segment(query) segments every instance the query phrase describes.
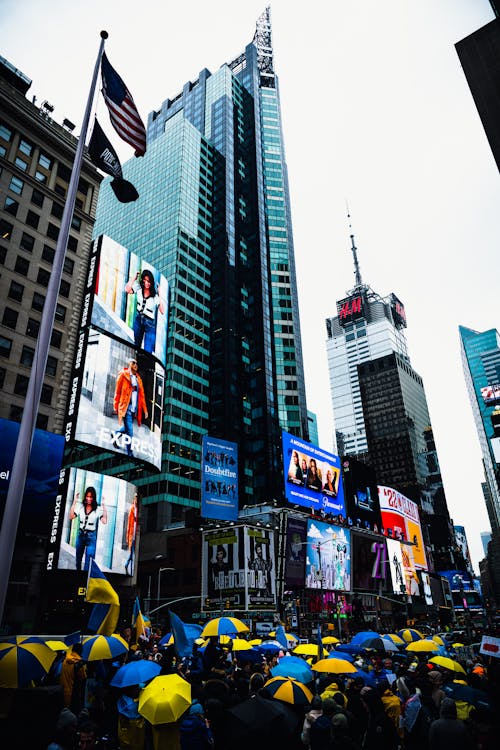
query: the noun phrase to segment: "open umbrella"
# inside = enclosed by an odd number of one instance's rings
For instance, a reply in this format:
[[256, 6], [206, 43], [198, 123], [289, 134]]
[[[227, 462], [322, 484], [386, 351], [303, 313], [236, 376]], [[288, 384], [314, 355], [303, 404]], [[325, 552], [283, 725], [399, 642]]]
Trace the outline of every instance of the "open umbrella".
[[365, 640], [360, 646], [361, 648], [366, 649], [372, 649], [379, 650], [387, 652], [398, 652], [399, 649], [397, 645], [393, 643], [390, 639], [385, 639], [379, 636], [377, 637], [371, 637]]
[[[293, 634], [289, 633], [285, 633], [285, 638], [286, 636], [287, 641], [298, 642], [299, 639]], [[276, 637], [276, 631], [271, 631], [270, 630], [269, 635], [274, 638]]]
[[284, 650], [283, 645], [275, 641], [264, 641], [259, 645], [255, 647], [262, 653], [267, 653], [274, 654]]
[[129, 647], [123, 639], [114, 635], [109, 636], [101, 635], [94, 635], [85, 639], [82, 648], [82, 658], [87, 661], [93, 661], [113, 659], [127, 652]]
[[398, 636], [403, 639], [407, 643], [408, 643], [420, 640], [423, 638], [423, 635], [417, 630], [410, 628], [406, 628], [398, 631]]
[[351, 642], [352, 645], [361, 645], [365, 641], [371, 638], [380, 638], [380, 634], [372, 630], [367, 631], [361, 631], [357, 633], [352, 637]]
[[115, 687], [122, 688], [141, 684], [145, 683], [159, 675], [162, 667], [157, 663], [150, 660], [139, 659], [125, 664], [119, 668], [113, 677], [109, 684]]
[[46, 640], [44, 644], [54, 651], [66, 651], [71, 647], [61, 640]]
[[332, 659], [342, 659], [352, 663], [355, 661], [355, 656], [345, 651], [340, 651], [336, 649], [331, 652], [327, 658]]
[[262, 644], [262, 639], [258, 638], [253, 639], [248, 641], [252, 646], [257, 646]]
[[222, 729], [224, 737], [221, 747], [233, 747], [244, 750], [262, 747], [284, 747], [297, 727], [298, 719], [293, 709], [285, 703], [267, 698], [262, 694], [258, 694], [226, 710]]
[[176, 722], [191, 705], [191, 685], [179, 676], [174, 674], [156, 676], [140, 693], [138, 709], [139, 713], [153, 725]]
[[249, 642], [244, 639], [238, 638], [234, 638], [232, 641], [232, 648], [233, 652], [237, 652], [246, 651], [252, 650], [252, 646]]
[[466, 674], [465, 669], [456, 661], [448, 657], [438, 655], [429, 657], [429, 662], [430, 662], [450, 671], [462, 674]]
[[263, 690], [275, 699], [294, 705], [310, 705], [313, 695], [307, 687], [299, 681], [286, 677], [277, 676], [272, 678], [266, 682]]
[[432, 636], [432, 640], [433, 640], [441, 646], [445, 646], [447, 645], [441, 636], [437, 635], [433, 635], [435, 636]]
[[326, 636], [322, 638], [323, 645], [328, 645], [337, 644], [340, 642], [339, 639], [333, 636]]
[[381, 636], [384, 638], [389, 639], [394, 643], [397, 645], [405, 645], [406, 641], [403, 640], [399, 635], [390, 633], [389, 634], [385, 634]]
[[27, 686], [30, 681], [39, 679], [47, 673], [56, 657], [56, 653], [46, 645], [42, 639], [34, 636], [16, 636], [4, 639], [0, 643], [0, 688], [17, 688]]
[[412, 642], [408, 643], [406, 647], [406, 651], [411, 652], [434, 652], [439, 650], [440, 646], [433, 640], [422, 639]]
[[[304, 644], [300, 644], [293, 649], [293, 653], [296, 654], [310, 656], [317, 656], [318, 652], [318, 645], [313, 643], [308, 643]], [[328, 656], [328, 651], [325, 649], [323, 649], [323, 654], [325, 657]]]
[[248, 632], [249, 628], [239, 619], [231, 617], [220, 617], [210, 620], [205, 626], [201, 634], [203, 637], [207, 637], [225, 635], [235, 635], [238, 633]]
[[295, 679], [302, 683], [306, 684], [313, 680], [314, 676], [307, 664], [302, 658], [293, 656], [286, 656], [281, 658], [278, 664], [270, 670], [273, 677], [287, 677]]
[[477, 708], [491, 709], [491, 704], [489, 698], [485, 692], [454, 681], [445, 683], [442, 688], [446, 695], [454, 700], [459, 700], [467, 702]]
[[311, 666], [312, 670], [322, 672], [333, 674], [347, 674], [357, 672], [356, 668], [349, 661], [342, 659], [333, 659], [328, 658], [324, 659], [321, 659]]
[[348, 675], [349, 678], [362, 678], [364, 682], [365, 686], [370, 687], [377, 688], [377, 681], [373, 673], [374, 672], [367, 672], [363, 670], [357, 670], [357, 669]]

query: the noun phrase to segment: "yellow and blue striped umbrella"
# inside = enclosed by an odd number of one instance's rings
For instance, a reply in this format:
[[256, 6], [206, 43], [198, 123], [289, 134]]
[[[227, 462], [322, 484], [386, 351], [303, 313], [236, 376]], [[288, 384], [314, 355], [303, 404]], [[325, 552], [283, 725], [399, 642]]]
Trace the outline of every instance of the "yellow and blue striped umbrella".
[[277, 676], [269, 680], [265, 683], [264, 690], [266, 692], [275, 699], [289, 703], [293, 705], [310, 705], [313, 695], [309, 689], [302, 683], [292, 678]]
[[390, 633], [389, 634], [385, 634], [381, 637], [390, 639], [395, 645], [404, 645], [406, 642], [399, 635]]
[[447, 645], [441, 636], [437, 635], [433, 635], [435, 636], [432, 636], [432, 640], [434, 640], [438, 645], [447, 647], [445, 646]]
[[27, 686], [30, 681], [39, 679], [47, 673], [57, 654], [47, 646], [42, 639], [35, 636], [15, 636], [0, 641], [0, 688], [17, 688]]
[[418, 630], [410, 628], [406, 628], [398, 631], [398, 636], [403, 639], [407, 643], [409, 643], [423, 639], [423, 635]]
[[249, 632], [249, 628], [240, 620], [232, 617], [219, 617], [211, 620], [206, 624], [201, 634], [204, 637], [210, 637], [224, 635], [235, 635], [238, 633]]
[[101, 635], [95, 635], [85, 638], [82, 649], [82, 658], [87, 661], [93, 661], [113, 659], [127, 652], [129, 647], [121, 637], [113, 635], [109, 636]]

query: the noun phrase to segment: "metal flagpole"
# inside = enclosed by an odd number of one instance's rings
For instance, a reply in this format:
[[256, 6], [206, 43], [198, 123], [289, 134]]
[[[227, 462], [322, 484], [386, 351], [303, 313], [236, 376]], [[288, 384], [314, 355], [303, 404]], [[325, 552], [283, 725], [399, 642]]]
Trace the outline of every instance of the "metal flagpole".
[[2, 623], [10, 573], [30, 455], [52, 331], [69, 231], [73, 214], [87, 132], [94, 99], [96, 85], [107, 32], [101, 31], [101, 40], [79, 138], [77, 146], [53, 264], [42, 315], [40, 326], [16, 448], [0, 535], [0, 623]]

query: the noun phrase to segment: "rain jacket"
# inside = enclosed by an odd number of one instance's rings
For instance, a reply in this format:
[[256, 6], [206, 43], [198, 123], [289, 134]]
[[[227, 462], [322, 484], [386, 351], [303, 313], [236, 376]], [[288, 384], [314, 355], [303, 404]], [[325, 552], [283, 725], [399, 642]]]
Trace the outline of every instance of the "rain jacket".
[[402, 705], [400, 700], [397, 696], [393, 694], [391, 690], [388, 689], [380, 696], [386, 713], [393, 723], [400, 736], [402, 736], [401, 721], [402, 709]]
[[[114, 397], [114, 409], [118, 416], [118, 421], [121, 424], [126, 413], [132, 394], [132, 387], [130, 371], [128, 367], [124, 367], [120, 372], [117, 379]], [[142, 420], [142, 414], [147, 411], [144, 388], [141, 377], [136, 373], [138, 391], [137, 394], [137, 423], [140, 427]]]
[[[473, 708], [473, 705], [465, 701], [458, 698], [454, 698], [455, 703], [457, 711], [457, 718], [463, 721], [469, 718], [471, 712]], [[452, 682], [462, 685], [467, 685], [467, 681], [457, 679]]]
[[64, 701], [65, 707], [70, 707], [72, 703], [74, 690], [76, 683], [83, 682], [86, 677], [86, 670], [84, 662], [79, 654], [70, 651], [65, 658], [62, 664], [60, 679], [60, 683], [63, 687]]

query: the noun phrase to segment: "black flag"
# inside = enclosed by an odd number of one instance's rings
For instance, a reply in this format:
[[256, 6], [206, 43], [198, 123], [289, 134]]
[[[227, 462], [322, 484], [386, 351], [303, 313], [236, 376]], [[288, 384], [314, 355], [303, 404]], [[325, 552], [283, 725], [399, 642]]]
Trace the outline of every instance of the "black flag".
[[93, 131], [88, 147], [88, 152], [93, 163], [100, 169], [114, 178], [111, 182], [111, 186], [118, 200], [123, 203], [135, 201], [139, 196], [133, 184], [123, 179], [122, 167], [116, 153], [97, 120], [95, 119]]

